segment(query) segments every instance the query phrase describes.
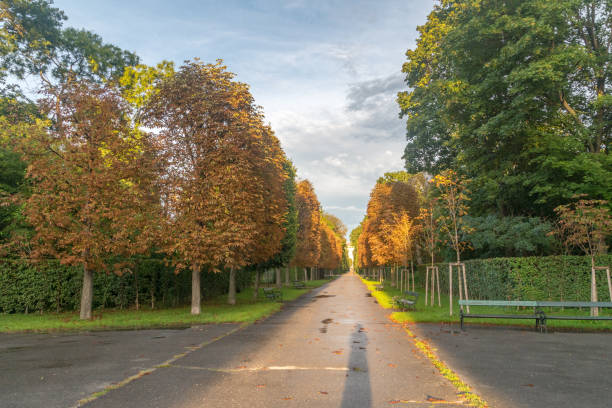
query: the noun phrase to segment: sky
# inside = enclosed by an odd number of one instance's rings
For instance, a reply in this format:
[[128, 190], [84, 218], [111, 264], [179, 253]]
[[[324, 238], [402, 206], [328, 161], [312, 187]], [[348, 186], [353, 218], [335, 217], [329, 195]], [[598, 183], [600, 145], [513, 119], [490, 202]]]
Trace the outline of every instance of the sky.
[[434, 5], [432, 0], [162, 0], [55, 0], [54, 4], [69, 16], [65, 26], [88, 29], [100, 35], [105, 41], [139, 54], [143, 63], [151, 65], [166, 59], [178, 64], [196, 57], [207, 63], [221, 58], [238, 80], [249, 84], [257, 104], [262, 106], [267, 120], [280, 140], [283, 148], [298, 170], [298, 177], [310, 179], [324, 209], [341, 218], [350, 231], [362, 220], [372, 187], [383, 172], [403, 170], [402, 156], [405, 145], [405, 121], [400, 119], [396, 98], [397, 92], [406, 89], [401, 71], [407, 49], [414, 47], [417, 36], [416, 26], [423, 24]]

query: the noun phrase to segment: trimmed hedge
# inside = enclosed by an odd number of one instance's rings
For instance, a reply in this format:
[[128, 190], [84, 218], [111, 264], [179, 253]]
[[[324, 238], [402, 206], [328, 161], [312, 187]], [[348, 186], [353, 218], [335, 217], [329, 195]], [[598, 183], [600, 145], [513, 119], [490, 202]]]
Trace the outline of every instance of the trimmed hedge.
[[[469, 297], [473, 299], [524, 300], [544, 300], [589, 301], [590, 297], [591, 267], [590, 258], [583, 256], [549, 256], [539, 257], [475, 259], [465, 261]], [[599, 271], [597, 275], [598, 299], [604, 301], [610, 299], [605, 272]], [[439, 263], [441, 290], [448, 294], [448, 263]], [[426, 265], [419, 265], [415, 274], [415, 285], [425, 288]], [[596, 258], [596, 266], [612, 266], [612, 255], [605, 255]], [[458, 295], [457, 272], [453, 274], [453, 292]]]
[[[49, 311], [68, 311], [79, 310], [82, 278], [82, 268], [61, 265], [58, 261], [48, 261], [34, 265], [24, 260], [8, 260], [0, 260], [0, 313], [23, 313]], [[140, 306], [159, 307], [171, 307], [189, 303], [191, 295], [191, 272], [187, 270], [175, 275], [174, 269], [158, 259], [145, 259], [136, 261], [133, 272], [121, 275], [98, 273], [94, 274], [94, 295], [93, 304], [94, 308], [124, 308], [135, 307], [137, 295]], [[201, 277], [202, 299], [208, 299], [226, 293], [229, 281], [229, 273], [217, 273], [203, 272]], [[237, 274], [237, 285], [238, 289], [250, 286], [252, 281], [252, 273], [240, 270]]]

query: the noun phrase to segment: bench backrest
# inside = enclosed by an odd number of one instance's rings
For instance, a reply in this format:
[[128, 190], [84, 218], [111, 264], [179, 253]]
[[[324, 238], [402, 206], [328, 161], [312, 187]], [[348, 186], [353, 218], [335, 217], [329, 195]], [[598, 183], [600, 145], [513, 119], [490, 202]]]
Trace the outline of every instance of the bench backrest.
[[417, 298], [419, 297], [419, 293], [418, 292], [406, 291], [404, 293], [409, 296], [413, 296], [413, 297]]
[[492, 300], [459, 300], [459, 305], [464, 306], [504, 306], [527, 307], [536, 307], [538, 306], [536, 301], [514, 301]]
[[612, 308], [612, 302], [588, 302], [566, 301], [538, 301], [537, 303], [539, 307], [569, 307], [567, 308], [576, 307], [595, 307]]
[[612, 302], [586, 302], [564, 301], [514, 301], [492, 300], [459, 300], [459, 305], [466, 306], [503, 306], [526, 307], [597, 307], [612, 308]]

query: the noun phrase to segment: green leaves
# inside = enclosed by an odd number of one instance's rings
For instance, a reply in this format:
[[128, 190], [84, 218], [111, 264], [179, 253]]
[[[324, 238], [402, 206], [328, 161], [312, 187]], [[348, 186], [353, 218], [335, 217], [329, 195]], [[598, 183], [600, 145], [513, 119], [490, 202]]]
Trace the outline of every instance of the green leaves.
[[612, 138], [612, 110], [610, 102], [610, 88], [612, 84], [609, 26], [612, 10], [606, 0], [577, 0], [558, 2], [531, 0], [499, 2], [491, 0], [446, 0], [436, 6], [423, 26], [419, 27], [420, 36], [415, 49], [407, 52], [408, 60], [403, 67], [410, 90], [397, 95], [402, 115], [407, 118], [407, 144], [404, 156], [407, 170], [425, 170], [436, 174], [446, 168], [460, 170], [473, 180], [472, 198], [474, 210], [479, 213], [550, 215], [553, 208], [576, 193], [586, 193], [595, 198], [607, 198], [607, 187], [598, 181], [612, 178], [606, 158]]

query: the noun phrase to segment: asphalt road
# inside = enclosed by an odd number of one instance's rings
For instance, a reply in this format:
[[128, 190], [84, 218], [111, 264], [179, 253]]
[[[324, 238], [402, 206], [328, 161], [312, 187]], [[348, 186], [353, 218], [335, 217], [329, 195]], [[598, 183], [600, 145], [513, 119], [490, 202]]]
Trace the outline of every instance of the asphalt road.
[[410, 329], [436, 348], [438, 356], [494, 408], [554, 407], [559, 408], [587, 407], [592, 408], [608, 408], [612, 406], [612, 333], [575, 333], [551, 332], [544, 334], [531, 330], [497, 327], [480, 327], [467, 324], [466, 332], [462, 332], [456, 327], [422, 324]]
[[[379, 307], [356, 276], [346, 275], [284, 306], [280, 313], [243, 329], [236, 325], [211, 325], [182, 330], [153, 330], [51, 335], [32, 334], [0, 335], [0, 407], [75, 407], [79, 401], [111, 386], [115, 388], [82, 405], [89, 407], [319, 407], [386, 407], [392, 404], [409, 407], [450, 406], [464, 406], [456, 390], [415, 347], [413, 341], [400, 326], [391, 323], [385, 310]], [[444, 325], [412, 325], [411, 331], [431, 344], [440, 358], [493, 407], [610, 407], [612, 398], [611, 334], [577, 333], [538, 333], [521, 330], [471, 326], [463, 333]]]
[[392, 324], [355, 275], [346, 275], [286, 306], [283, 311], [260, 323], [249, 326], [180, 359], [175, 362], [121, 388], [114, 390], [90, 403], [87, 407], [257, 407], [386, 407], [391, 403], [401, 402], [410, 406], [432, 406], [428, 399], [459, 401], [456, 391], [414, 347], [412, 341], [400, 327]]
[[74, 407], [78, 401], [104, 389], [109, 386], [171, 359], [177, 354], [191, 351], [194, 347], [236, 329], [238, 325], [209, 325], [183, 330], [157, 330], [98, 332], [54, 335], [44, 334], [0, 334], [0, 408], [32, 408], [36, 407], [59, 408]]

